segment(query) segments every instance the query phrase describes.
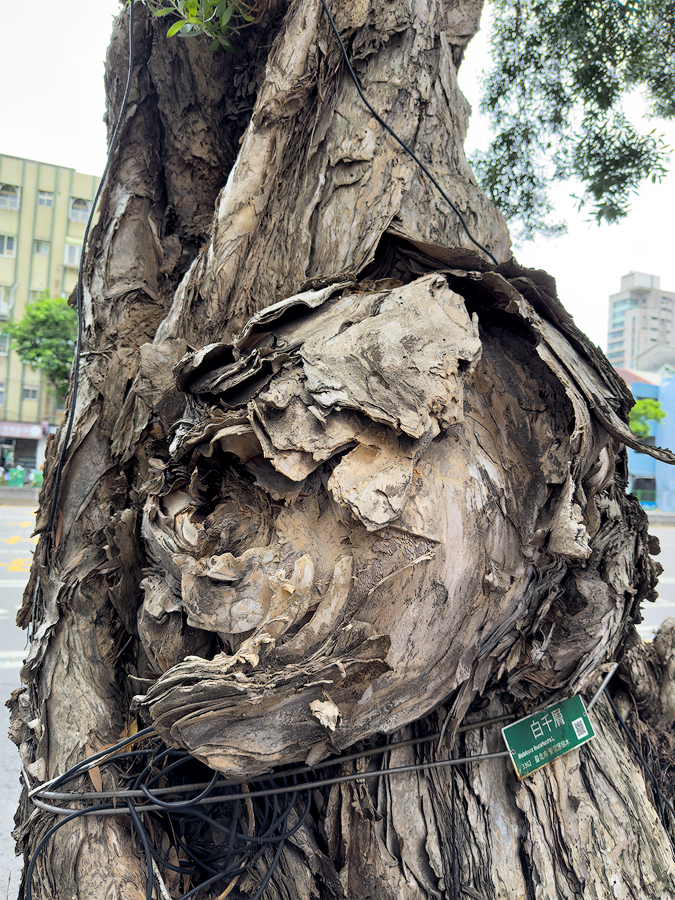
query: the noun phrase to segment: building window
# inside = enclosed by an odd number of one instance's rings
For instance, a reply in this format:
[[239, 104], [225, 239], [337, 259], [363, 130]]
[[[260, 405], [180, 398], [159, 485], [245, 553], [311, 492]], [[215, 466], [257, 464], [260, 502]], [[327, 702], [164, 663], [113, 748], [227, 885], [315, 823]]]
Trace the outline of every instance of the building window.
[[0, 256], [11, 257], [15, 257], [16, 239], [14, 236], [4, 235], [0, 235]]
[[41, 255], [45, 256], [49, 255], [49, 242], [41, 240], [34, 240], [34, 253], [37, 255]]
[[0, 356], [7, 356], [9, 348], [9, 335], [5, 334], [0, 334]]
[[91, 202], [80, 198], [74, 198], [70, 197], [69, 219], [74, 222], [87, 223], [91, 206]]
[[41, 297], [44, 291], [38, 290], [29, 290], [28, 301], [29, 303], [33, 303]]
[[12, 286], [0, 284], [0, 320], [4, 320], [8, 319], [11, 310], [12, 302]]
[[2, 184], [0, 187], [0, 209], [13, 210], [18, 210], [20, 203], [20, 187], [8, 184]]
[[621, 310], [629, 309], [634, 308], [637, 304], [637, 300], [634, 298], [628, 298], [630, 299], [625, 299], [615, 302], [613, 308], [613, 312], [617, 312]]
[[54, 196], [53, 192], [43, 191], [38, 191], [38, 205], [46, 207], [53, 207], [54, 203]]
[[0, 383], [0, 406], [4, 406], [5, 400], [5, 383]]
[[64, 265], [72, 267], [76, 267], [79, 265], [82, 251], [82, 245], [66, 244], [64, 254]]
[[36, 401], [38, 398], [38, 388], [28, 387], [23, 387], [23, 397], [24, 401]]

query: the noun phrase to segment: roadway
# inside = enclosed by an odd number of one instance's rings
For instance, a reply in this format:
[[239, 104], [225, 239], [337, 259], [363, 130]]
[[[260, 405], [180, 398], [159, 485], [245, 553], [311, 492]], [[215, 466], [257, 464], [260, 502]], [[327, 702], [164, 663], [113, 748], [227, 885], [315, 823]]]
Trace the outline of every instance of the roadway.
[[[20, 605], [30, 569], [32, 553], [38, 539], [30, 537], [34, 526], [34, 510], [30, 507], [0, 506], [0, 898], [16, 898], [21, 870], [21, 860], [14, 857], [14, 842], [10, 834], [20, 791], [20, 768], [17, 747], [6, 737], [9, 724], [9, 713], [3, 704], [13, 690], [19, 686], [19, 672], [25, 653], [26, 633], [15, 626], [15, 614]], [[657, 558], [664, 566], [665, 570], [659, 584], [659, 599], [654, 603], [643, 604], [644, 621], [637, 629], [645, 639], [650, 639], [662, 621], [675, 613], [675, 527], [653, 527], [649, 531], [660, 539], [662, 551]]]
[[659, 538], [661, 545], [661, 553], [654, 558], [663, 565], [664, 571], [659, 580], [658, 590], [659, 598], [655, 603], [644, 603], [642, 608], [643, 622], [636, 628], [644, 639], [650, 640], [664, 619], [675, 615], [675, 526], [652, 526], [649, 530], [651, 534]]
[[35, 507], [0, 506], [0, 898], [13, 898], [17, 896], [22, 866], [22, 859], [14, 857], [14, 843], [10, 833], [14, 826], [13, 819], [20, 792], [20, 767], [17, 747], [8, 739], [9, 713], [4, 704], [13, 690], [20, 686], [19, 672], [26, 650], [26, 633], [15, 625], [16, 613], [21, 604], [24, 588], [28, 578], [33, 551], [38, 538], [30, 538], [35, 522]]

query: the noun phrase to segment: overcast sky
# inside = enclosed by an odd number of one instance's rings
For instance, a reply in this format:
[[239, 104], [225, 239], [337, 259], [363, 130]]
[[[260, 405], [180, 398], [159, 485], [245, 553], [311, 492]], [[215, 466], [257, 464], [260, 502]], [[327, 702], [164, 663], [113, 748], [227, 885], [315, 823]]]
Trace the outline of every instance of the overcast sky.
[[[74, 168], [86, 174], [101, 174], [105, 161], [103, 66], [113, 17], [120, 8], [119, 0], [62, 0], [56, 6], [52, 0], [31, 0], [29, 33], [5, 22], [0, 66], [4, 111], [0, 133], [0, 152]], [[661, 276], [661, 288], [675, 291], [675, 175], [671, 175], [659, 185], [644, 184], [627, 219], [618, 225], [598, 227], [577, 211], [565, 188], [555, 190], [559, 216], [568, 222], [568, 235], [554, 239], [542, 239], [514, 248], [517, 259], [524, 265], [546, 269], [557, 278], [559, 296], [578, 324], [595, 342], [605, 346], [608, 294], [618, 291], [621, 276], [635, 270]], [[459, 76], [460, 84], [475, 111], [478, 106], [480, 74], [488, 62], [486, 29], [471, 43]], [[484, 122], [474, 113], [467, 144], [469, 151], [490, 139]], [[666, 130], [671, 147], [675, 142], [675, 125], [668, 123]], [[639, 100], [632, 107], [640, 114]]]

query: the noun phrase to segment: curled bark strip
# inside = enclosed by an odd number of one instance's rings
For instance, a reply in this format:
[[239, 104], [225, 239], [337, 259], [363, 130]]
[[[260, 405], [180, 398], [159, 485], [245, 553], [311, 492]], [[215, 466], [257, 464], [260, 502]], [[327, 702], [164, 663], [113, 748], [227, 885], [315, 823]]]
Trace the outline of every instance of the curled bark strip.
[[[315, 762], [348, 745], [445, 732], [441, 743], [392, 750], [391, 766], [445, 756], [453, 739], [461, 755], [502, 750], [498, 730], [456, 731], [463, 716], [517, 717], [546, 700], [590, 689], [605, 661], [620, 658], [626, 704], [664, 768], [672, 758], [672, 627], [649, 649], [636, 636], [641, 602], [655, 599], [658, 573], [644, 513], [626, 492], [626, 444], [673, 463], [672, 452], [640, 445], [626, 426], [631, 397], [603, 356], [579, 331], [557, 300], [553, 277], [512, 260], [504, 222], [476, 186], [462, 151], [468, 108], [455, 79], [464, 48], [478, 26], [481, 0], [354, 0], [333, 11], [368, 97], [439, 178], [500, 264], [494, 268], [469, 247], [442, 203], [359, 103], [317, 0], [274, 0], [258, 25], [238, 36], [236, 57], [209, 53], [196, 42], [173, 41], [141, 10], [135, 27], [138, 51], [129, 111], [87, 260], [82, 381], [63, 476], [58, 547], [39, 549], [19, 622], [30, 618], [37, 568], [36, 634], [12, 703], [12, 731], [29, 778], [43, 782], [84, 757], [86, 745], [112, 744], [139, 713], [170, 742], [242, 781], [293, 761]], [[615, 897], [675, 898], [675, 865], [642, 777], [601, 703], [597, 704], [599, 738], [518, 784], [502, 761], [315, 791], [310, 815], [286, 845], [267, 889], [270, 896], [362, 900], [422, 900], [450, 895], [455, 881], [463, 897], [553, 900], [603, 895], [610, 880]], [[34, 888], [53, 897], [145, 897], [145, 873], [124, 818], [70, 823], [43, 849]], [[15, 835], [28, 855], [50, 825], [23, 797]], [[124, 14], [113, 35], [107, 79], [110, 109], [120, 105]], [[38, 533], [44, 528], [59, 436], [49, 447]], [[232, 897], [251, 895], [264, 875], [252, 871], [232, 888]], [[163, 872], [169, 890], [188, 890]], [[379, 766], [375, 755], [356, 766]]]

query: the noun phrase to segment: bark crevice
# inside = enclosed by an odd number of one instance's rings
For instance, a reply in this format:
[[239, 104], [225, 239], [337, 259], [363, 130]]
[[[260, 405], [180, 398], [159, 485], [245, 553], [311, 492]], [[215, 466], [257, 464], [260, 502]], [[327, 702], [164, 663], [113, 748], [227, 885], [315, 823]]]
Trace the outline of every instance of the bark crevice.
[[[243, 34], [234, 58], [164, 36], [165, 23], [139, 14], [132, 100], [87, 258], [83, 365], [73, 435], [66, 457], [55, 536], [44, 535], [61, 434], [50, 442], [38, 527], [41, 542], [19, 621], [28, 624], [39, 571], [34, 640], [12, 705], [12, 732], [31, 780], [43, 781], [126, 731], [137, 713], [169, 743], [242, 782], [307, 758], [314, 764], [339, 749], [382, 746], [382, 755], [341, 766], [340, 773], [501, 750], [498, 727], [458, 732], [465, 718], [526, 714], [542, 702], [593, 690], [607, 661], [619, 658], [631, 722], [649, 748], [649, 760], [670, 761], [675, 703], [672, 627], [646, 648], [635, 632], [642, 602], [655, 599], [658, 573], [643, 511], [626, 493], [626, 446], [642, 447], [626, 425], [630, 396], [603, 356], [579, 331], [556, 298], [554, 279], [511, 259], [504, 221], [477, 188], [462, 151], [469, 109], [457, 86], [456, 68], [480, 18], [481, 2], [357, 1], [334, 11], [368, 96], [438, 177], [500, 265], [492, 266], [471, 245], [445, 204], [359, 102], [318, 0], [272, 4], [264, 24]], [[597, 739], [519, 783], [503, 759], [316, 790], [310, 816], [286, 846], [264, 897], [400, 900], [458, 896], [488, 898], [605, 897], [610, 883], [613, 897], [675, 898], [675, 867], [668, 839], [635, 762], [601, 700]], [[145, 870], [128, 822], [119, 817], [69, 825], [42, 850], [34, 884], [49, 896], [145, 897]], [[107, 66], [110, 117], [120, 105], [126, 12], [117, 24]], [[23, 797], [15, 836], [28, 855], [52, 820]], [[234, 900], [252, 895], [271, 862], [272, 850], [231, 890]], [[384, 743], [442, 731], [442, 741], [386, 750]], [[643, 448], [660, 460], [675, 461], [669, 450]]]

